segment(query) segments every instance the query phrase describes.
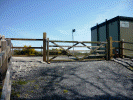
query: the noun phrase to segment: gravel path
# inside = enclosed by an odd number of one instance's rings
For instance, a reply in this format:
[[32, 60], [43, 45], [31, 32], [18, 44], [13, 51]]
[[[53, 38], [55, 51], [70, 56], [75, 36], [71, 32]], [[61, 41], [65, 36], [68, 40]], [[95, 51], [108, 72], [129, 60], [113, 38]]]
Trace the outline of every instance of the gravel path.
[[[56, 63], [54, 62], [50, 64], [44, 63], [42, 63], [42, 57], [12, 57], [12, 71], [11, 69], [12, 77], [12, 91], [11, 100], [76, 100], [87, 100], [108, 99], [113, 100], [111, 99], [124, 100], [129, 100], [133, 99], [133, 71], [128, 70], [125, 66], [119, 63], [112, 61], [99, 61], [77, 62], [60, 62]], [[132, 60], [131, 62], [130, 60], [130, 66], [131, 64]]]

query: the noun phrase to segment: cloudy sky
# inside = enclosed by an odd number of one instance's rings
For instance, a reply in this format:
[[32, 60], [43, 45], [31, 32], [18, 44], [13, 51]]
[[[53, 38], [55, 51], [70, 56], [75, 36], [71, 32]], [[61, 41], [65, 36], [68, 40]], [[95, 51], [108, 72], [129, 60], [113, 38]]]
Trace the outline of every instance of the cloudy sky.
[[[76, 32], [74, 32], [74, 40], [81, 41], [91, 41], [91, 32], [90, 28], [94, 26], [98, 23], [100, 24], [101, 23], [105, 21], [105, 19], [110, 19], [117, 16], [122, 16], [133, 17], [133, 0], [0, 0], [0, 33], [1, 35], [5, 35], [6, 38], [37, 38], [42, 39], [43, 37], [43, 32], [47, 32], [47, 37], [51, 40], [67, 40], [71, 41], [72, 39], [72, 29], [76, 29]], [[13, 45], [16, 46], [32, 45], [33, 46], [40, 47], [42, 44], [42, 42], [30, 41], [12, 41]]]

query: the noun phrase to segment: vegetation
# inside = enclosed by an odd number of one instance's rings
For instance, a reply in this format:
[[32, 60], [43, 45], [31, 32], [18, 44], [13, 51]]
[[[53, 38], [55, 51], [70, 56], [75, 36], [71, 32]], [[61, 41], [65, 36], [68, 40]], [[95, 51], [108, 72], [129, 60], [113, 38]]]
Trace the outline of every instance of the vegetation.
[[[21, 50], [20, 49], [16, 50], [14, 50], [14, 55], [28, 55], [28, 56], [32, 55], [35, 56], [33, 55], [38, 56], [42, 56], [41, 52], [39, 52], [34, 49], [25, 48]], [[24, 47], [31, 47], [31, 45], [28, 46], [24, 45]]]
[[[34, 49], [25, 48], [21, 50], [20, 49], [16, 50], [14, 50], [14, 55], [21, 55], [34, 56], [42, 56], [42, 53], [38, 51], [37, 51]], [[49, 50], [49, 55], [66, 55], [70, 56], [70, 54], [68, 54], [65, 50], [61, 49], [54, 48], [56, 49], [53, 48]], [[88, 53], [83, 53], [75, 52], [75, 55], [83, 55]], [[31, 47], [31, 45], [28, 46], [24, 45], [24, 47]], [[47, 51], [46, 50], [46, 52], [47, 52]]]

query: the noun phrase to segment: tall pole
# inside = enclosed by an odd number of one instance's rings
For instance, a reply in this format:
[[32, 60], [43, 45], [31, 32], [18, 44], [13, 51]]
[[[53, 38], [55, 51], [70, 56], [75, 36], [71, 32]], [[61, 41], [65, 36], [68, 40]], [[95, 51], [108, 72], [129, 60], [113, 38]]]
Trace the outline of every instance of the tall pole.
[[[73, 31], [74, 33], [75, 31], [75, 29], [72, 29], [72, 41], [74, 41]], [[73, 48], [73, 55], [74, 53], [74, 47]], [[74, 43], [72, 44], [74, 45]]]

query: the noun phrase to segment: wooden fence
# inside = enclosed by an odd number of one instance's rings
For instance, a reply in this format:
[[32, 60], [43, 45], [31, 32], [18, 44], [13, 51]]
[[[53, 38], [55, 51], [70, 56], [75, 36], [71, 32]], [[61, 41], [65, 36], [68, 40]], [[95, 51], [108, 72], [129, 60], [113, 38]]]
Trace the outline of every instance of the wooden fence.
[[[133, 42], [126, 42], [126, 41], [124, 41], [124, 39], [122, 39], [122, 41], [113, 41], [113, 42], [116, 42], [119, 43], [119, 47], [117, 47], [113, 49], [118, 49], [119, 50], [119, 57], [124, 58], [126, 57], [126, 58], [130, 58], [133, 59]], [[128, 51], [132, 52], [132, 55], [128, 55], [126, 54], [125, 50]], [[129, 46], [129, 47], [126, 47], [125, 44], [129, 44], [128, 46]], [[129, 48], [130, 47], [130, 48]]]
[[[94, 55], [92, 56], [102, 56], [107, 60], [111, 60], [114, 56], [118, 55], [120, 57], [124, 57], [124, 51], [123, 49], [129, 50], [130, 49], [123, 48], [124, 44], [124, 43], [128, 43], [130, 42], [118, 41], [113, 41], [111, 36], [110, 38], [109, 36], [109, 40], [108, 38], [107, 40], [103, 42], [95, 41], [64, 41], [48, 40], [50, 39], [46, 37], [46, 32], [44, 32], [43, 35], [43, 39], [33, 39], [17, 38], [8, 38], [6, 39], [17, 40], [32, 41], [43, 41], [43, 47], [12, 47], [12, 49], [17, 48], [29, 48], [34, 49], [32, 48], [37, 49], [43, 49], [43, 61], [48, 62], [52, 61], [54, 59], [58, 56], [60, 55], [57, 55], [49, 59], [49, 47], [58, 47], [65, 51], [70, 55], [71, 55], [77, 59], [75, 60], [83, 61], [81, 60], [85, 60], [85, 58]], [[91, 52], [87, 54], [82, 58], [77, 57], [76, 55], [71, 53], [69, 49], [70, 49], [74, 47], [87, 47], [90, 51]], [[56, 42], [69, 43], [76, 43], [71, 46], [63, 46], [56, 43]], [[120, 46], [119, 48], [113, 47], [113, 45], [111, 45], [115, 42], [117, 42], [121, 45]], [[88, 46], [84, 43], [89, 43], [100, 44], [97, 46]], [[117, 49], [119, 49], [119, 54], [116, 53], [118, 52], [114, 52], [112, 51]], [[96, 55], [93, 54], [96, 53], [96, 52], [105, 52], [101, 54], [101, 53], [97, 54], [99, 55], [94, 54]], [[55, 45], [49, 45], [50, 41], [53, 44]], [[78, 44], [82, 44], [82, 46], [77, 46]], [[64, 47], [67, 47], [67, 49], [64, 49]], [[105, 49], [100, 49], [103, 48]]]
[[11, 47], [12, 43], [11, 45], [11, 39], [5, 39], [5, 37], [0, 35], [0, 84], [2, 88], [2, 90], [0, 92], [2, 92], [1, 98], [5, 100], [9, 100], [10, 98], [10, 90], [11, 86], [10, 81], [10, 71], [8, 69], [11, 56]]

